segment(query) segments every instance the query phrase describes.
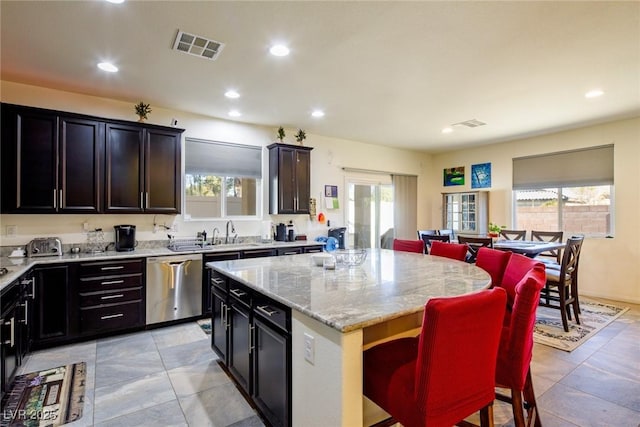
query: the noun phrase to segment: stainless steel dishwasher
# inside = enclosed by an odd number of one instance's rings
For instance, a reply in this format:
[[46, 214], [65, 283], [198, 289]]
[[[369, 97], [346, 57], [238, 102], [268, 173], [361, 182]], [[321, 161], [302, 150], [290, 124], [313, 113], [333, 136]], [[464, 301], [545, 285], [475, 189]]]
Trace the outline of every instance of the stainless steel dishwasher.
[[174, 256], [152, 257], [147, 258], [146, 297], [146, 325], [150, 324], [198, 316], [202, 315], [202, 254], [184, 254]]

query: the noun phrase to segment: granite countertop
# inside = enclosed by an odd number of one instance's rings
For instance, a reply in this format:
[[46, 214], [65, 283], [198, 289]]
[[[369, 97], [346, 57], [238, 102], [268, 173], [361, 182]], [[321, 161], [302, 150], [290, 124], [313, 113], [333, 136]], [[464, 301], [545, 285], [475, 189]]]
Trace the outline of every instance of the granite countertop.
[[9, 272], [0, 277], [0, 291], [31, 268], [37, 265], [87, 261], [97, 261], [117, 259], [163, 256], [198, 253], [211, 253], [258, 249], [263, 248], [279, 248], [313, 246], [324, 245], [320, 242], [302, 240], [291, 242], [276, 242], [260, 243], [252, 242], [244, 243], [211, 245], [201, 249], [176, 252], [163, 247], [138, 249], [127, 252], [108, 251], [100, 253], [81, 253], [77, 254], [67, 253], [60, 256], [10, 258], [10, 257], [0, 257], [0, 267], [6, 268]]
[[440, 257], [387, 250], [373, 249], [368, 251], [367, 257], [362, 265], [350, 268], [338, 267], [334, 270], [325, 270], [314, 263], [311, 254], [212, 262], [206, 265], [280, 302], [341, 332], [346, 332], [362, 328], [423, 310], [424, 305], [429, 298], [437, 296], [452, 296], [475, 292], [489, 286], [491, 282], [489, 274], [475, 265]]

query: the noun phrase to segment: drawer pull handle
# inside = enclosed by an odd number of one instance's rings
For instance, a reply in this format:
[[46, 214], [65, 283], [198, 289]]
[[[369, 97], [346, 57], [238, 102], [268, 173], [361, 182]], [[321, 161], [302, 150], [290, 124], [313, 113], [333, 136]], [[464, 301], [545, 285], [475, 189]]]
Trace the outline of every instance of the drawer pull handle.
[[267, 310], [270, 308], [268, 305], [263, 305], [265, 306], [257, 306], [257, 310], [266, 315], [270, 317], [273, 315], [278, 313], [278, 311], [274, 309], [272, 309], [272, 311]]
[[236, 289], [230, 289], [230, 291], [229, 292], [233, 294], [233, 295], [237, 297], [241, 297], [247, 295], [247, 293], [243, 291]]
[[120, 298], [124, 297], [124, 294], [117, 294], [115, 295], [102, 296], [101, 299], [101, 300], [105, 300], [109, 299]]
[[101, 282], [101, 285], [105, 285], [118, 284], [124, 283], [124, 280], [112, 280], [114, 281], [109, 281]]
[[101, 316], [101, 320], [105, 320], [115, 318], [123, 317], [125, 315], [122, 313], [118, 313], [118, 314], [103, 316]]
[[217, 284], [220, 285], [224, 284], [224, 279], [216, 278], [212, 278], [211, 281], [213, 284]]
[[101, 267], [102, 272], [103, 271], [110, 270], [119, 270], [124, 268], [124, 266], [109, 266], [105, 267]]

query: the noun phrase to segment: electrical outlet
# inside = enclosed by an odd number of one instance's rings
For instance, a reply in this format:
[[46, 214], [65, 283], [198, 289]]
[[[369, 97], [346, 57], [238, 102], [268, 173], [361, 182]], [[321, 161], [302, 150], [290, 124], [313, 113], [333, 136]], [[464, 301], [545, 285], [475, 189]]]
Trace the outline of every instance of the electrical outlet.
[[82, 228], [83, 226], [83, 231], [88, 232], [89, 230], [89, 223], [85, 221], [84, 223], [83, 221]]
[[6, 232], [7, 236], [15, 236], [17, 233], [17, 226], [15, 225], [7, 225], [6, 228]]
[[306, 361], [313, 365], [315, 357], [315, 340], [313, 336], [307, 333], [304, 333], [304, 357]]

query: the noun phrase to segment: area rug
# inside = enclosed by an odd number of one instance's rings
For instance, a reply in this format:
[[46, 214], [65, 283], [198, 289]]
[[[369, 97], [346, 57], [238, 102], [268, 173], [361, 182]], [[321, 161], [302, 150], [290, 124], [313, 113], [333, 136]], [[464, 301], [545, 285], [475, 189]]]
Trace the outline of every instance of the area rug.
[[206, 334], [210, 334], [212, 333], [211, 328], [211, 319], [207, 318], [209, 319], [201, 319], [197, 321], [197, 323], [200, 327]]
[[569, 322], [569, 332], [564, 331], [561, 318], [560, 310], [541, 306], [537, 307], [537, 315], [536, 324], [534, 328], [534, 342], [535, 342], [570, 352], [585, 342], [603, 328], [612, 322], [628, 310], [628, 307], [624, 308], [587, 299], [581, 298], [580, 302], [581, 312], [580, 317], [581, 325], [577, 325], [574, 320]]
[[39, 426], [56, 427], [80, 419], [82, 415], [84, 398], [86, 373], [86, 362], [82, 362], [16, 376], [10, 390], [2, 400], [3, 413], [0, 426], [15, 427], [26, 427]]

